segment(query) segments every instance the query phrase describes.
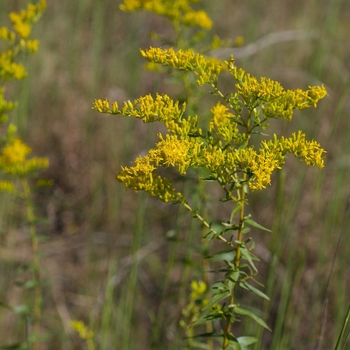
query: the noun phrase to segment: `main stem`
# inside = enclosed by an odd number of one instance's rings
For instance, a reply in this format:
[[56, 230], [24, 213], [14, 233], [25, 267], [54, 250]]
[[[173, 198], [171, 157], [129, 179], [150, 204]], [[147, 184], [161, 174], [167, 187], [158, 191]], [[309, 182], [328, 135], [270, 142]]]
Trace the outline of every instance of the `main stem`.
[[[245, 181], [247, 177], [245, 173], [243, 175], [243, 183], [239, 190], [239, 198], [241, 205], [239, 215], [239, 225], [237, 237], [238, 242], [236, 248], [236, 252], [234, 260], [234, 267], [237, 271], [239, 268], [241, 256], [241, 244], [243, 237], [244, 220], [245, 212]], [[226, 322], [223, 335], [224, 337], [222, 346], [222, 350], [225, 350], [229, 344], [229, 337], [231, 326], [231, 318], [233, 311], [233, 307], [229, 307], [234, 304], [234, 299], [235, 289], [238, 283], [234, 283], [229, 299], [228, 310], [226, 317]], [[246, 139], [245, 146], [247, 146], [249, 142], [250, 136], [249, 127], [250, 129], [250, 123], [252, 112], [250, 111], [247, 121], [246, 126], [246, 130], [245, 132], [247, 137]]]
[[[222, 350], [225, 350], [229, 344], [229, 337], [231, 326], [231, 317], [232, 309], [230, 306], [234, 304], [234, 298], [235, 288], [237, 284], [234, 284], [229, 299], [228, 306], [229, 304], [229, 311], [226, 316], [226, 322], [224, 330], [224, 337], [222, 346]], [[239, 226], [237, 238], [238, 241], [241, 242], [243, 237], [244, 214], [244, 205], [245, 193], [243, 185], [240, 190], [240, 199], [242, 204], [241, 206], [239, 220]], [[238, 242], [236, 249], [236, 253], [234, 261], [234, 265], [235, 269], [239, 269], [241, 254], [240, 244]]]

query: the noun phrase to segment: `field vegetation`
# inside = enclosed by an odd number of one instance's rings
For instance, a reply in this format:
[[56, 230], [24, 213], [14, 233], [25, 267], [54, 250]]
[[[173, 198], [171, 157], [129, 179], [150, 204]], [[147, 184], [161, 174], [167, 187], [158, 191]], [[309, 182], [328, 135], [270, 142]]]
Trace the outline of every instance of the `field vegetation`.
[[[190, 294], [191, 282], [200, 278], [199, 264], [202, 226], [179, 206], [164, 203], [146, 194], [127, 190], [115, 179], [117, 171], [153, 147], [159, 127], [128, 118], [100, 114], [91, 108], [96, 97], [121, 102], [158, 91], [181, 99], [182, 87], [169, 76], [145, 70], [146, 62], [139, 51], [154, 44], [148, 33], [157, 32], [170, 37], [174, 34], [165, 19], [146, 12], [122, 12], [119, 8], [121, 1], [105, 0], [51, 0], [31, 35], [40, 41], [39, 52], [21, 60], [29, 72], [26, 79], [8, 84], [7, 97], [19, 101], [19, 107], [10, 113], [10, 119], [18, 128], [17, 133], [32, 149], [36, 157], [49, 157], [50, 165], [41, 175], [53, 180], [53, 186], [35, 191], [34, 199], [40, 250], [42, 305], [40, 349], [143, 349], [183, 349], [184, 331], [179, 325]], [[237, 65], [256, 76], [265, 76], [278, 81], [287, 89], [306, 88], [310, 85], [325, 85], [328, 95], [314, 108], [296, 112], [292, 122], [271, 123], [273, 132], [287, 134], [299, 129], [318, 141], [327, 151], [324, 169], [305, 167], [299, 160], [289, 157], [284, 168], [275, 174], [267, 191], [251, 193], [248, 210], [257, 222], [273, 231], [255, 233], [258, 277], [271, 301], [267, 302], [244, 294], [239, 297], [264, 319], [273, 331], [267, 331], [246, 319], [238, 325], [239, 332], [259, 338], [254, 350], [335, 350], [350, 303], [350, 256], [349, 252], [350, 208], [350, 126], [348, 115], [350, 108], [350, 47], [348, 43], [350, 28], [350, 3], [345, 0], [246, 1], [204, 0], [194, 6], [205, 9], [213, 21], [212, 33], [231, 41], [231, 47], [210, 52], [210, 56], [228, 60], [233, 53]], [[22, 286], [32, 273], [25, 267], [33, 261], [30, 227], [25, 219], [26, 207], [11, 194], [0, 193], [0, 306], [31, 305], [34, 290]], [[28, 316], [23, 310], [0, 307], [0, 349], [12, 344], [26, 343]], [[206, 210], [213, 220], [226, 220], [231, 211], [216, 201], [221, 196], [212, 189], [205, 192]], [[0, 4], [0, 27], [9, 25], [8, 13], [27, 7], [26, 0], [2, 0]], [[350, 343], [348, 326], [338, 349], [347, 349]], [[212, 105], [213, 99], [210, 95], [201, 108]], [[193, 193], [195, 202], [203, 201], [199, 193]], [[72, 321], [82, 321], [86, 332], [77, 332], [83, 326]], [[185, 190], [191, 193], [190, 184]]]

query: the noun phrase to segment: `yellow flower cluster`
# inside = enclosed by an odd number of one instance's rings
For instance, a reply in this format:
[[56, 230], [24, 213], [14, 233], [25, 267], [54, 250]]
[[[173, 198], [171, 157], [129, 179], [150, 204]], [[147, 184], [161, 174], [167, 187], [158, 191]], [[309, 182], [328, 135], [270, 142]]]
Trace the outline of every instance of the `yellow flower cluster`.
[[0, 183], [0, 192], [8, 192], [12, 193], [16, 190], [15, 189], [13, 182], [7, 181], [5, 181], [1, 180]]
[[198, 156], [201, 150], [201, 145], [196, 138], [179, 138], [175, 135], [171, 135], [167, 134], [165, 138], [160, 134], [158, 134], [160, 141], [156, 144], [156, 148], [150, 150], [146, 156], [142, 157], [138, 157], [135, 161], [135, 165], [131, 167], [123, 167], [121, 172], [118, 172], [117, 179], [127, 187], [134, 189], [135, 191], [144, 190], [166, 202], [172, 201], [177, 202], [183, 197], [173, 187], [172, 182], [153, 172], [160, 167], [174, 167], [180, 174], [184, 175], [188, 170]]
[[259, 106], [261, 106], [264, 115], [266, 119], [275, 118], [279, 118], [291, 120], [295, 109], [300, 110], [313, 106], [316, 107], [319, 100], [323, 98], [328, 94], [324, 86], [309, 86], [309, 89], [305, 91], [300, 89], [292, 90], [285, 90], [279, 82], [264, 77], [260, 77], [260, 81], [256, 78], [247, 73], [243, 70], [229, 64], [228, 63], [228, 69], [237, 82], [235, 86], [236, 86], [238, 94], [242, 99], [244, 106], [251, 110]]
[[150, 62], [161, 64], [165, 66], [168, 66], [182, 70], [193, 72], [197, 77], [197, 83], [201, 86], [208, 83], [216, 85], [217, 79], [221, 69], [221, 64], [215, 59], [207, 58], [200, 54], [195, 53], [191, 50], [180, 50], [176, 51], [172, 48], [167, 49], [155, 48], [152, 47], [146, 50], [141, 50], [141, 55]]
[[79, 335], [81, 339], [85, 340], [87, 343], [87, 349], [90, 350], [94, 350], [95, 348], [93, 340], [94, 336], [94, 332], [87, 327], [82, 321], [81, 321], [74, 320], [69, 322], [69, 326], [75, 330]]
[[[182, 117], [185, 112], [184, 107], [180, 108], [178, 103], [171, 100], [170, 96], [157, 94], [155, 99], [150, 95], [138, 99], [133, 102], [127, 101], [121, 111], [118, 107], [110, 109], [109, 101], [96, 100], [93, 108], [103, 113], [121, 114], [127, 116], [131, 116], [141, 119], [145, 122], [158, 121], [163, 122], [169, 133], [165, 137], [159, 134], [160, 141], [156, 144], [156, 148], [150, 150], [146, 156], [137, 158], [133, 167], [124, 167], [117, 177], [124, 185], [137, 191], [143, 190], [165, 201], [180, 201], [179, 194], [173, 187], [170, 181], [154, 173], [159, 167], [173, 167], [182, 175], [186, 174], [189, 168], [206, 168], [211, 174], [212, 178], [219, 182], [220, 186], [239, 187], [245, 181], [252, 190], [261, 190], [271, 183], [271, 173], [283, 165], [287, 153], [291, 153], [309, 165], [323, 166], [323, 156], [325, 152], [316, 141], [306, 141], [305, 133], [299, 132], [291, 137], [278, 139], [276, 135], [272, 141], [262, 141], [261, 146], [258, 150], [243, 144], [236, 121], [239, 117], [230, 112], [229, 106], [218, 102], [212, 109], [212, 117], [209, 121], [208, 129], [210, 133], [206, 135], [197, 127], [198, 117]], [[222, 139], [227, 143], [222, 145]], [[114, 102], [111, 106], [116, 106]]]
[[[0, 77], [2, 80], [4, 82], [10, 79], [13, 79], [20, 80], [26, 77], [27, 73], [25, 68], [22, 64], [14, 62], [13, 52], [9, 51], [5, 52], [0, 53]], [[2, 88], [2, 93], [4, 90], [4, 88]]]
[[3, 148], [0, 153], [0, 167], [1, 171], [7, 174], [18, 176], [27, 176], [28, 174], [37, 170], [45, 169], [49, 166], [49, 162], [47, 158], [39, 158], [35, 157], [27, 160], [27, 156], [31, 153], [31, 148], [24, 143], [18, 138], [14, 138], [13, 140], [8, 142]]
[[149, 94], [134, 100], [134, 102], [129, 101], [125, 102], [123, 108], [120, 110], [117, 102], [112, 103], [112, 108], [110, 108], [109, 100], [95, 100], [92, 108], [102, 113], [115, 114], [121, 114], [125, 116], [130, 116], [141, 119], [146, 123], [157, 121], [165, 122], [174, 119], [179, 120], [184, 112], [186, 105], [184, 104], [181, 109], [178, 102], [172, 100], [168, 95], [164, 94], [163, 95], [157, 94], [155, 98], [154, 98]]
[[[208, 302], [206, 298], [207, 289], [207, 285], [202, 281], [197, 281], [193, 280], [191, 283], [191, 288], [190, 301], [186, 308], [182, 310], [183, 316], [187, 318], [190, 323], [196, 320], [200, 314], [201, 310]], [[187, 328], [187, 324], [186, 324], [185, 320], [180, 320], [180, 324], [183, 328]]]
[[38, 50], [39, 40], [28, 40], [31, 30], [31, 25], [37, 21], [43, 12], [46, 6], [46, 0], [40, 0], [36, 5], [30, 4], [28, 5], [27, 10], [23, 10], [17, 13], [13, 12], [9, 15], [14, 30], [11, 30], [6, 27], [0, 27], [0, 39], [4, 42], [6, 46], [3, 52], [0, 52], [0, 122], [2, 123], [6, 121], [7, 117], [6, 113], [16, 107], [16, 104], [5, 100], [4, 95], [5, 90], [4, 85], [8, 80], [13, 79], [19, 80], [25, 78], [27, 74], [25, 67], [20, 63], [16, 63], [17, 56], [21, 53], [26, 53], [30, 54], [34, 53]]
[[282, 136], [279, 140], [275, 134], [274, 139], [269, 141], [262, 141], [262, 147], [270, 152], [280, 152], [284, 155], [287, 153], [291, 153], [297, 158], [304, 162], [308, 165], [312, 166], [316, 166], [320, 168], [324, 168], [324, 160], [323, 156], [326, 151], [321, 147], [319, 143], [313, 140], [308, 142], [306, 139], [306, 135], [301, 131], [296, 132], [298, 133], [293, 133], [289, 139]]
[[[190, 168], [203, 168], [209, 174], [208, 179], [217, 181], [227, 194], [247, 183], [251, 190], [261, 190], [271, 183], [271, 176], [274, 170], [281, 168], [288, 152], [308, 164], [322, 168], [324, 164], [323, 156], [325, 152], [316, 141], [307, 141], [305, 135], [300, 131], [289, 138], [274, 138], [269, 141], [262, 141], [259, 149], [249, 145], [251, 134], [267, 127], [266, 121], [271, 118], [284, 118], [290, 121], [294, 110], [316, 106], [317, 102], [326, 95], [325, 87], [311, 87], [307, 90], [285, 90], [280, 83], [264, 77], [257, 79], [234, 65], [233, 57], [227, 64], [229, 71], [235, 79], [237, 92], [224, 95], [216, 88], [220, 71], [220, 65], [190, 50], [182, 50], [151, 48], [147, 50], [141, 50], [141, 54], [150, 62], [191, 72], [197, 76], [199, 85], [209, 83], [223, 102], [219, 102], [211, 108], [212, 116], [207, 125], [206, 131], [198, 127], [198, 116], [184, 116], [186, 105], [173, 100], [167, 95], [156, 94], [154, 99], [150, 94], [132, 101], [127, 101], [121, 110], [116, 102], [110, 104], [108, 100], [96, 100], [92, 108], [102, 113], [117, 114], [135, 117], [146, 122], [161, 121], [169, 132], [165, 136], [159, 135], [159, 141], [154, 149], [150, 150], [146, 156], [137, 158], [134, 166], [122, 168], [117, 177], [124, 185], [137, 191], [143, 190], [165, 201], [179, 202], [183, 200], [179, 192], [174, 189], [171, 181], [156, 174], [158, 168], [174, 167], [180, 175], [185, 175]], [[262, 111], [263, 117], [258, 117]]]
[[229, 108], [219, 102], [211, 110], [213, 116], [209, 124], [209, 128], [210, 132], [220, 135], [225, 142], [230, 142], [234, 139], [238, 132], [238, 128], [236, 123], [232, 121], [233, 114], [229, 112]]
[[196, 11], [191, 8], [190, 3], [195, 1], [185, 0], [124, 0], [124, 4], [120, 5], [120, 9], [124, 11], [130, 11], [143, 10], [148, 11], [167, 18], [173, 21], [184, 24], [186, 26], [198, 26], [206, 30], [210, 30], [212, 26], [212, 22], [206, 12], [201, 10]]
[[25, 39], [28, 38], [31, 32], [31, 24], [35, 23], [40, 17], [46, 7], [46, 0], [40, 0], [36, 5], [32, 4], [29, 4], [27, 10], [23, 10], [18, 13], [13, 12], [9, 15], [14, 29], [21, 39]]
[[135, 176], [129, 173], [129, 168], [123, 168], [117, 175], [117, 180], [121, 182], [124, 186], [133, 190], [136, 192], [140, 191], [144, 191], [148, 193], [152, 196], [157, 197], [161, 200], [167, 203], [170, 202], [176, 203], [181, 201], [182, 197], [181, 193], [176, 191], [172, 185], [171, 181], [159, 175], [154, 173], [142, 174]]

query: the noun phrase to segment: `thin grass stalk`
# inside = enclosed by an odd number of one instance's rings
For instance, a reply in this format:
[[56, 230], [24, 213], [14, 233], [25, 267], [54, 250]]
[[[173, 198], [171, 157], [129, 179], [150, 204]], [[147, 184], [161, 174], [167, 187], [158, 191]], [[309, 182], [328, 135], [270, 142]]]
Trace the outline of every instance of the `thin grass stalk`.
[[[180, 282], [178, 303], [181, 307], [183, 309], [187, 303], [187, 294], [188, 290], [187, 287], [190, 283], [189, 281], [191, 277], [190, 275], [192, 271], [192, 267], [189, 262], [192, 258], [193, 248], [195, 242], [198, 235], [198, 226], [196, 221], [192, 220], [190, 226], [189, 233], [186, 239], [186, 248], [184, 253], [185, 255], [184, 257], [185, 265], [182, 272], [182, 277]], [[193, 339], [191, 338], [194, 334], [193, 333], [193, 328], [189, 327], [187, 331], [189, 336], [187, 340], [188, 350], [192, 349], [193, 345]]]
[[130, 273], [129, 279], [126, 290], [126, 295], [123, 324], [123, 333], [121, 347], [122, 350], [130, 350], [132, 347], [131, 338], [131, 330], [135, 327], [132, 327], [132, 317], [134, 306], [135, 300], [135, 296], [137, 292], [137, 279], [139, 263], [137, 257], [137, 252], [141, 247], [144, 230], [144, 226], [146, 210], [145, 197], [143, 193], [141, 193], [138, 211], [136, 217], [136, 224], [135, 231], [133, 236], [132, 251], [133, 260]]
[[105, 286], [104, 303], [102, 313], [102, 317], [100, 333], [101, 337], [101, 350], [108, 350], [112, 344], [109, 343], [110, 337], [110, 329], [112, 322], [111, 323], [112, 317], [112, 312], [114, 304], [113, 302], [114, 286], [112, 277], [116, 274], [117, 268], [117, 258], [113, 255], [109, 257], [108, 271], [107, 278]]
[[23, 194], [24, 200], [26, 204], [27, 214], [27, 219], [29, 224], [30, 232], [31, 246], [33, 254], [33, 258], [32, 267], [33, 270], [35, 287], [34, 288], [34, 297], [33, 320], [33, 332], [30, 333], [34, 335], [32, 345], [32, 350], [39, 350], [39, 337], [41, 317], [42, 303], [41, 283], [40, 272], [40, 257], [39, 240], [36, 227], [36, 218], [34, 212], [34, 206], [31, 197], [31, 192], [29, 184], [27, 179], [22, 179]]
[[98, 88], [97, 83], [101, 74], [101, 70], [103, 66], [101, 63], [101, 56], [103, 47], [105, 47], [104, 23], [105, 15], [106, 8], [103, 2], [97, 1], [94, 5], [93, 13], [92, 32], [93, 33], [90, 52], [91, 68], [90, 76], [91, 80], [90, 88], [90, 92], [92, 95], [96, 92]]
[[[288, 260], [286, 266], [284, 279], [282, 287], [281, 296], [279, 303], [278, 312], [275, 324], [272, 343], [269, 349], [284, 349], [283, 344], [288, 344], [293, 336], [290, 332], [285, 332], [287, 326], [290, 321], [290, 312], [292, 308], [292, 301], [293, 291], [296, 287], [296, 271], [298, 263], [298, 259], [292, 254], [288, 254]], [[295, 242], [291, 242], [293, 243], [287, 245], [290, 247], [291, 251], [295, 251]]]
[[[279, 260], [280, 255], [281, 245], [278, 245], [278, 234], [280, 230], [281, 224], [282, 214], [283, 208], [285, 177], [285, 173], [283, 169], [282, 169], [277, 172], [277, 177], [276, 181], [277, 185], [276, 192], [276, 199], [274, 207], [275, 209], [271, 235], [270, 236], [269, 250], [271, 255], [270, 254], [269, 264], [265, 288], [266, 294], [270, 296], [271, 300], [275, 300], [274, 299], [272, 294], [275, 286], [277, 268]], [[254, 345], [254, 350], [260, 350], [264, 331], [264, 328], [258, 327], [256, 335], [257, 341]], [[262, 309], [264, 314], [268, 315], [270, 311], [271, 305], [270, 301], [264, 300]]]
[[[169, 289], [170, 283], [170, 279], [175, 265], [176, 257], [178, 253], [179, 247], [179, 242], [172, 242], [170, 250], [168, 255], [168, 259], [166, 265], [166, 270], [165, 274], [163, 278], [163, 282], [161, 290], [162, 290], [162, 295], [161, 299], [159, 303], [158, 311], [155, 318], [155, 322], [152, 328], [152, 345], [158, 344], [157, 343], [160, 338], [160, 334], [164, 324], [165, 315], [166, 311], [167, 303], [167, 294]], [[179, 227], [179, 222], [182, 217], [182, 210], [181, 212], [182, 207], [177, 208], [177, 216], [176, 223], [175, 227]]]
[[[349, 304], [347, 312], [345, 316], [343, 324], [337, 340], [337, 342], [335, 346], [334, 350], [339, 350], [341, 345], [342, 339], [343, 341], [344, 334], [350, 318], [350, 304]], [[348, 332], [347, 338], [349, 337], [349, 333]], [[345, 344], [347, 343], [344, 343], [344, 347], [345, 349]]]

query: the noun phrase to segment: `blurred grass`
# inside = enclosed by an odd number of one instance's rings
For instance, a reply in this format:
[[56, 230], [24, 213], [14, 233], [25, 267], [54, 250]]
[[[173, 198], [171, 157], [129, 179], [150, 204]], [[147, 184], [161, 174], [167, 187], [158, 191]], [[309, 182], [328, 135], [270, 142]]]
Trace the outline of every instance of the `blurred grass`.
[[[37, 208], [41, 215], [49, 219], [49, 225], [41, 225], [41, 235], [47, 239], [42, 245], [43, 276], [46, 281], [43, 329], [51, 334], [45, 349], [80, 349], [84, 345], [67, 328], [69, 319], [81, 319], [95, 329], [97, 348], [144, 349], [181, 348], [181, 334], [177, 331], [182, 305], [177, 305], [192, 278], [184, 261], [198, 258], [191, 245], [200, 245], [200, 229], [196, 238], [191, 232], [191, 219], [177, 208], [124, 190], [114, 179], [117, 169], [145, 151], [154, 139], [146, 125], [118, 117], [104, 117], [90, 110], [93, 99], [108, 97], [119, 102], [151, 92], [173, 89], [167, 80], [144, 72], [139, 49], [151, 45], [147, 35], [152, 30], [169, 31], [164, 21], [145, 13], [122, 13], [118, 8], [119, 2], [110, 0], [58, 1], [49, 1], [46, 13], [34, 29], [34, 36], [40, 39], [40, 52], [26, 61], [30, 77], [11, 87], [11, 98], [20, 100], [20, 108], [11, 116], [19, 126], [19, 130], [38, 155], [50, 156], [51, 166], [46, 175], [56, 180], [52, 192], [37, 193]], [[347, 210], [349, 206], [350, 126], [348, 121], [350, 74], [348, 35], [350, 31], [350, 4], [347, 0], [297, 1], [205, 1], [203, 5], [215, 21], [213, 32], [223, 38], [244, 37], [245, 45], [253, 43], [265, 35], [290, 30], [314, 32], [313, 39], [281, 42], [268, 46], [254, 55], [238, 59], [236, 64], [259, 76], [263, 75], [279, 80], [289, 89], [323, 83], [330, 93], [317, 109], [297, 114], [291, 124], [273, 125], [288, 134], [293, 129], [301, 128], [321, 142], [328, 151], [325, 170], [307, 169], [297, 161], [288, 159], [287, 170], [276, 175], [274, 185], [263, 194], [255, 193], [249, 209], [258, 222], [273, 229], [273, 235], [255, 234], [262, 256], [259, 280], [265, 284], [272, 301], [264, 306], [265, 316], [275, 332], [260, 334], [262, 341], [255, 349], [333, 349], [349, 304], [350, 286], [350, 258], [348, 253], [350, 220]], [[13, 282], [19, 278], [17, 268], [31, 260], [27, 228], [18, 223], [8, 209], [9, 198], [1, 196], [0, 298], [14, 306], [27, 297]], [[24, 339], [25, 323], [18, 316], [9, 318], [9, 311], [0, 309], [0, 346]], [[6, 14], [11, 10], [19, 10], [27, 1], [0, 1], [0, 23], [7, 23]], [[229, 210], [208, 203], [214, 220]], [[175, 227], [177, 243], [167, 241], [166, 233]], [[242, 323], [250, 334], [260, 333], [254, 325]], [[158, 333], [162, 334], [161, 344], [151, 343]]]

